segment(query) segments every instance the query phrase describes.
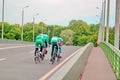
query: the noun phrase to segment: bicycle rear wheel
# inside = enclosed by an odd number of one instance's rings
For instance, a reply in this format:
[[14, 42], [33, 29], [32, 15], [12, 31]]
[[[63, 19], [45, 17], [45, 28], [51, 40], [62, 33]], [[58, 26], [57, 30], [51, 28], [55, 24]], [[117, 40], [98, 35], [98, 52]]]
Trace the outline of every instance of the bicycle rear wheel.
[[53, 65], [55, 61], [55, 57], [53, 57], [52, 59], [52, 63]]
[[37, 52], [35, 57], [34, 58], [35, 63], [37, 64], [39, 62], [40, 64], [40, 54], [41, 53]]
[[42, 60], [44, 60], [44, 55], [40, 54], [41, 61]]
[[60, 60], [59, 56], [58, 58], [57, 56], [57, 62], [61, 61]]
[[56, 53], [53, 53], [52, 60], [52, 64], [54, 64], [56, 56]]
[[35, 64], [39, 63], [38, 62], [38, 57], [34, 57]]

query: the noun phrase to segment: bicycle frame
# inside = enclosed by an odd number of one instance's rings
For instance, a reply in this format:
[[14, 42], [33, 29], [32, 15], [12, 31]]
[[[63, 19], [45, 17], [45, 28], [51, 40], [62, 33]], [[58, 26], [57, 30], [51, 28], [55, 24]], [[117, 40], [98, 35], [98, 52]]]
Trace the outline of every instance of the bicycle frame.
[[56, 45], [53, 50], [52, 62], [52, 65], [54, 63], [56, 56], [57, 58], [57, 63], [59, 61], [58, 57], [59, 59], [58, 54], [56, 47]]

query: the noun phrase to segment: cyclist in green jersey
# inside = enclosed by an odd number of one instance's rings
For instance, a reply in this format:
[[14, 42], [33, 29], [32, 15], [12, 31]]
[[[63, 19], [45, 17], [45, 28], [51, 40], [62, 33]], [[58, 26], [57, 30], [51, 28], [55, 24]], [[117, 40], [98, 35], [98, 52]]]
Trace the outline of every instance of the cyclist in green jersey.
[[40, 47], [40, 51], [41, 53], [44, 46], [43, 34], [41, 34], [37, 36], [35, 42], [35, 53], [34, 53], [36, 57], [36, 50], [37, 52]]
[[44, 31], [43, 35], [44, 43], [44, 47], [47, 48], [49, 43], [49, 37]]
[[52, 51], [51, 52], [51, 57], [52, 57], [54, 48], [56, 45], [56, 49], [58, 52], [58, 45], [59, 47], [58, 42], [58, 37], [55, 35], [54, 35], [51, 40]]
[[58, 37], [58, 42], [59, 48], [58, 52], [59, 54], [59, 58], [62, 58], [61, 53], [62, 53], [62, 49], [63, 39], [60, 37]]

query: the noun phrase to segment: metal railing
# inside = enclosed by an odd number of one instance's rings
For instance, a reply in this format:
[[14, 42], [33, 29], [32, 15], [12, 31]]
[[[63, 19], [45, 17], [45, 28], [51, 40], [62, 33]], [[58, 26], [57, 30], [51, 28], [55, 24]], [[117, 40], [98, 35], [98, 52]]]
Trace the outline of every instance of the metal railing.
[[115, 47], [112, 45], [108, 43], [102, 42], [100, 45], [100, 46], [104, 51], [110, 63], [111, 64], [114, 71], [118, 80], [120, 80], [120, 50], [119, 50]]

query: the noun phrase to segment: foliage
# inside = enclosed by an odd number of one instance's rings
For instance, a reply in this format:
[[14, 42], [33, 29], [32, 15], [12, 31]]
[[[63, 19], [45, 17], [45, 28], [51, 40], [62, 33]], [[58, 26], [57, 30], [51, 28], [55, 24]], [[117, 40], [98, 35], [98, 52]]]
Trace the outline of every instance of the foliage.
[[[67, 45], [83, 46], [87, 44], [89, 42], [93, 42], [94, 44], [94, 46], [96, 46], [96, 42], [98, 38], [99, 24], [91, 24], [89, 25], [85, 22], [81, 20], [72, 20], [70, 21], [68, 26], [52, 25], [48, 25], [43, 22], [38, 22], [40, 23], [32, 25], [34, 24], [32, 23], [26, 23], [23, 28], [24, 32], [23, 33], [24, 38], [23, 39], [24, 41], [28, 41], [32, 42], [33, 40], [33, 27], [34, 25], [34, 33], [35, 37], [41, 33], [44, 32], [48, 34], [50, 39], [53, 35], [54, 34], [55, 34], [62, 37], [64, 41], [64, 44]], [[5, 22], [4, 25], [4, 38], [6, 39], [10, 39], [21, 40], [21, 35], [22, 29], [20, 25], [18, 24], [16, 24], [12, 25], [7, 22]], [[110, 28], [109, 41], [112, 44], [114, 44], [114, 27], [112, 28]], [[1, 38], [2, 28], [2, 23], [0, 23], [0, 36]]]
[[[10, 23], [5, 22], [4, 25], [4, 38], [7, 39], [11, 39], [20, 40], [21, 34], [21, 29], [19, 25], [18, 24], [12, 25], [8, 24]], [[1, 28], [0, 32], [2, 33], [2, 23], [0, 23], [0, 30]], [[0, 35], [1, 37], [1, 33]]]
[[72, 30], [68, 29], [64, 30], [63, 30], [60, 35], [63, 39], [65, 44], [68, 45], [74, 44], [73, 43], [73, 36], [74, 32]]
[[114, 45], [114, 34], [113, 33], [109, 33], [109, 43], [113, 45]]

